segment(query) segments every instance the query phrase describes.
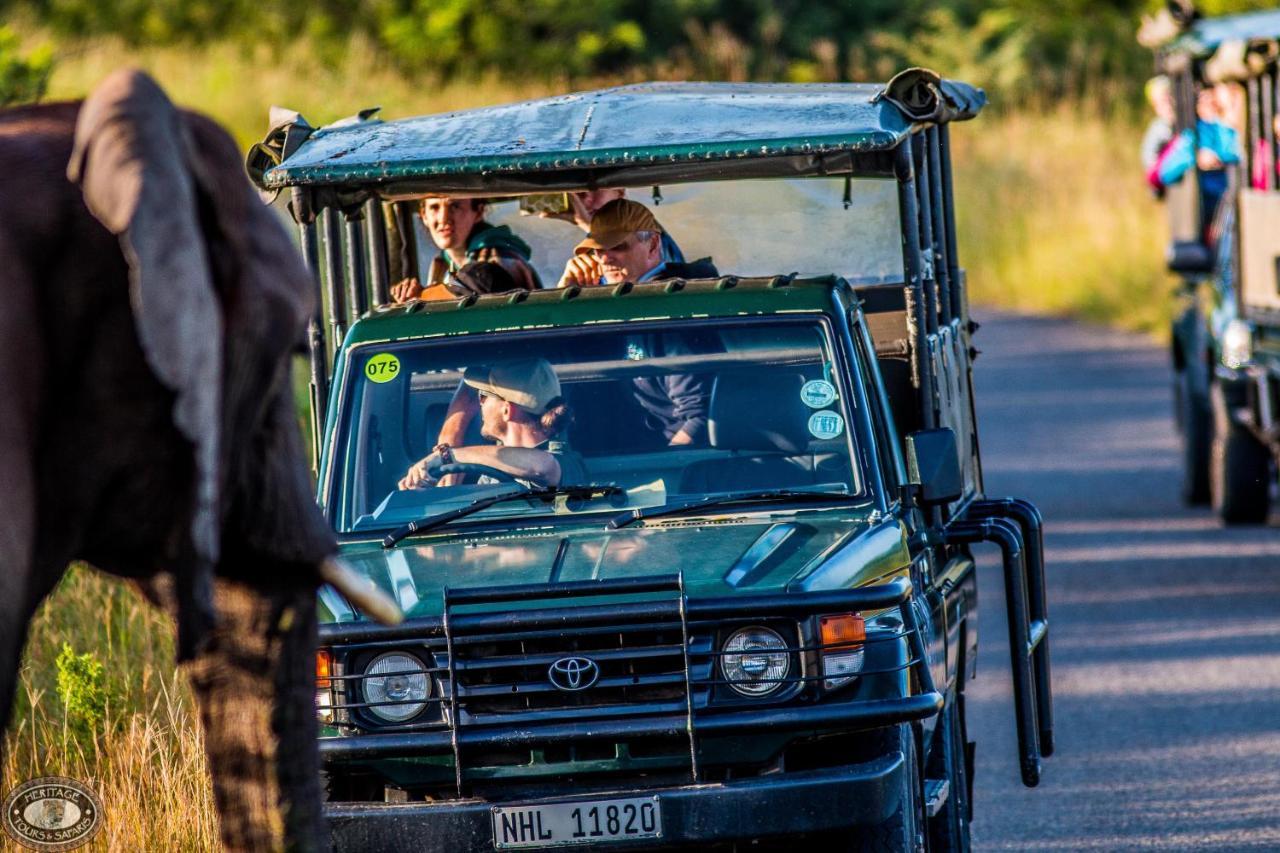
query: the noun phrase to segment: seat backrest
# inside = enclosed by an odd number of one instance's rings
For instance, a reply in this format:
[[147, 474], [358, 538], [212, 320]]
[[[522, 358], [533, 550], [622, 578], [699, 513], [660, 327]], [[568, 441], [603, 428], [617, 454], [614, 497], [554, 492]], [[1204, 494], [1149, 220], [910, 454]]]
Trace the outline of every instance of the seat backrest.
[[711, 392], [708, 438], [713, 447], [743, 451], [778, 451], [790, 454], [803, 453], [808, 444], [808, 410], [802, 403], [800, 392], [806, 378], [795, 370], [765, 372], [758, 370], [728, 371], [716, 375]]

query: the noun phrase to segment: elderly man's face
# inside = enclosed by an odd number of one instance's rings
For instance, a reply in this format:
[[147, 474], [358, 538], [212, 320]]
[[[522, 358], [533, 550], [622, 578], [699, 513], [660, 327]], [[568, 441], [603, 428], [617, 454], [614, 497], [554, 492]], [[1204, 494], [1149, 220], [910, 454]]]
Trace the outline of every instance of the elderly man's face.
[[610, 249], [602, 250], [597, 249], [591, 250], [601, 265], [603, 278], [607, 284], [616, 284], [626, 281], [635, 281], [658, 265], [661, 259], [660, 236], [655, 233], [643, 241], [635, 234], [631, 234], [620, 244]]
[[441, 250], [464, 249], [475, 224], [483, 217], [483, 206], [471, 199], [453, 199], [446, 197], [429, 197], [422, 202], [421, 216], [436, 246]]

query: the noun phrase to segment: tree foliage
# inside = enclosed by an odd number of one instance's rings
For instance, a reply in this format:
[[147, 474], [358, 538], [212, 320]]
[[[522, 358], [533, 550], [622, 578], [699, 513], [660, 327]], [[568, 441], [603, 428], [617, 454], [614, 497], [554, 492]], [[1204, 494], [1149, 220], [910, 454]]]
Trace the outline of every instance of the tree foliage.
[[24, 55], [20, 49], [18, 38], [10, 28], [0, 25], [0, 106], [39, 100], [45, 90], [52, 66], [52, 52], [47, 46]]
[[[223, 0], [0, 0], [0, 9], [21, 11], [63, 36], [88, 37], [110, 34], [136, 45], [232, 40], [281, 46], [300, 40], [323, 56], [346, 49], [354, 36], [373, 46], [388, 63], [425, 81], [474, 76], [558, 79], [653, 76], [741, 79], [838, 80], [882, 78], [908, 64], [926, 64], [983, 85], [1004, 98], [1095, 95], [1094, 87], [1119, 80], [1131, 95], [1151, 67], [1149, 54], [1133, 40], [1140, 14], [1159, 8], [1161, 0], [858, 0], [459, 0]], [[1269, 6], [1274, 0], [1200, 0], [1207, 14], [1219, 14]]]

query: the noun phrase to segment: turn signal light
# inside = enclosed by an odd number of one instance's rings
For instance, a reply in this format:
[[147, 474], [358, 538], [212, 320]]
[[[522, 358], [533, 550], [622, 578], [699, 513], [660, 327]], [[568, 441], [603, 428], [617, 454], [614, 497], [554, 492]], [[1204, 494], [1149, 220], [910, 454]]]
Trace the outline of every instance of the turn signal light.
[[332, 653], [326, 650], [319, 650], [316, 656], [316, 688], [326, 690], [330, 688], [330, 679], [332, 676]]
[[821, 639], [826, 651], [862, 644], [866, 639], [865, 621], [862, 616], [855, 614], [839, 614], [820, 617]]
[[316, 657], [316, 704], [318, 720], [322, 723], [332, 724], [334, 720], [333, 702], [331, 689], [333, 670], [332, 653], [326, 650], [318, 650]]
[[858, 614], [847, 613], [828, 615], [819, 617], [824, 688], [829, 690], [838, 688], [851, 682], [862, 669], [865, 655], [864, 646], [866, 635], [865, 620]]

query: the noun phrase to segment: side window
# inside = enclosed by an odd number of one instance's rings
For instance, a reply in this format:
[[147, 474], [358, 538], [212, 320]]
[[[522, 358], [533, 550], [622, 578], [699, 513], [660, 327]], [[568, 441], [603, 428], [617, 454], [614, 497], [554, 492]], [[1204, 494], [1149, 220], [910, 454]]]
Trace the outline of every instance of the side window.
[[851, 313], [850, 318], [852, 334], [863, 372], [869, 381], [868, 397], [871, 401], [870, 412], [876, 433], [877, 443], [880, 447], [879, 462], [884, 483], [892, 490], [906, 481], [906, 473], [901, 454], [901, 446], [893, 419], [888, 397], [874, 353], [874, 345], [865, 325], [857, 313]]

